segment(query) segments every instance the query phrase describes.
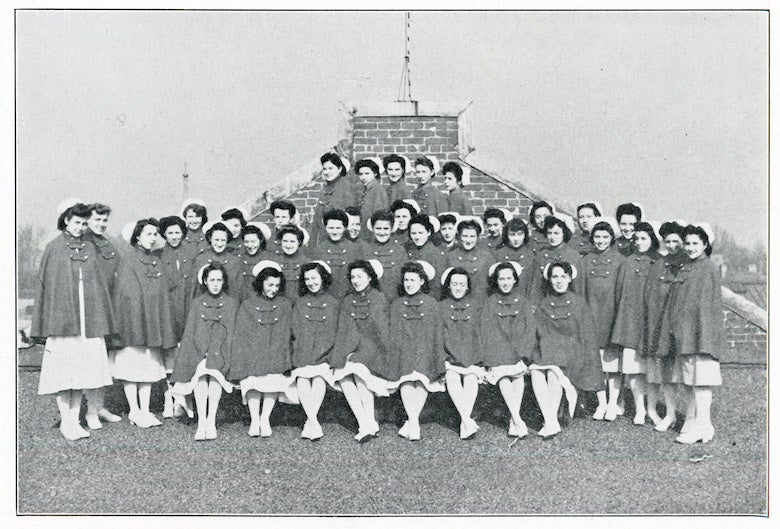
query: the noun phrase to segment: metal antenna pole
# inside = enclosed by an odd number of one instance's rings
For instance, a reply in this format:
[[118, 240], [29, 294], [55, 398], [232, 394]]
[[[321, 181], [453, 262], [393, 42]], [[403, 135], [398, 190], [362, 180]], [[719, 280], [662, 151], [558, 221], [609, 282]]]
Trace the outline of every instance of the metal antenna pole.
[[412, 101], [410, 69], [410, 12], [406, 12], [405, 37], [405, 48], [404, 65], [402, 71], [398, 94], [398, 101]]
[[183, 182], [183, 201], [187, 199], [188, 195], [188, 182], [189, 176], [187, 172], [187, 165], [185, 161], [184, 168], [184, 172], [182, 176]]

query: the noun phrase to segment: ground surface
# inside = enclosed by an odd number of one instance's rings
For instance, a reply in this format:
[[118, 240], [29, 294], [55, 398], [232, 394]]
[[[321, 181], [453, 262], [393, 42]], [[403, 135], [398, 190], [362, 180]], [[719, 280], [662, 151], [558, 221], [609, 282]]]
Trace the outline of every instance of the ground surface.
[[[453, 514], [722, 513], [763, 514], [766, 510], [766, 370], [757, 366], [724, 368], [724, 386], [714, 395], [715, 440], [707, 445], [684, 446], [674, 443], [675, 432], [657, 433], [650, 426], [634, 427], [626, 417], [609, 424], [577, 416], [559, 437], [547, 442], [533, 434], [511, 447], [506, 434], [508, 415], [495, 387], [481, 387], [475, 413], [482, 429], [473, 441], [461, 441], [457, 434], [457, 414], [445, 393], [430, 397], [423, 414], [422, 440], [414, 443], [397, 436], [394, 422], [404, 417], [398, 396], [378, 401], [378, 418], [383, 421], [380, 438], [361, 446], [352, 440], [356, 425], [341, 394], [328, 392], [320, 415], [326, 436], [316, 444], [299, 438], [304, 415], [300, 407], [278, 404], [272, 417], [273, 437], [265, 439], [247, 437], [248, 413], [237, 392], [224, 397], [218, 420], [219, 439], [209, 442], [194, 442], [194, 425], [187, 420], [166, 420], [163, 426], [142, 431], [123, 420], [76, 442], [67, 442], [56, 428], [57, 412], [53, 398], [36, 396], [38, 372], [20, 370], [18, 381], [18, 513], [124, 513]], [[532, 430], [541, 427], [534, 402], [528, 391], [522, 414]], [[108, 408], [127, 413], [121, 388], [114, 385], [107, 394]], [[153, 411], [160, 411], [161, 395], [157, 389], [153, 394]], [[691, 455], [712, 455], [701, 463], [691, 463]]]

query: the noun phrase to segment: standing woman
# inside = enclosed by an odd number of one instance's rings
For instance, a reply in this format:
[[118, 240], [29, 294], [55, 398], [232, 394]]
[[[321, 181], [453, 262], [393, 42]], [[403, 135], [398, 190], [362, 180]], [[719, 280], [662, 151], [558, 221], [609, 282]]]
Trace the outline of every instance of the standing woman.
[[673, 382], [682, 383], [688, 399], [688, 411], [686, 423], [675, 441], [685, 444], [691, 444], [700, 441], [704, 443], [709, 442], [715, 436], [711, 418], [711, 407], [713, 388], [722, 384], [719, 359], [724, 337], [720, 269], [710, 258], [714, 233], [708, 223], [687, 225], [684, 231], [684, 249], [688, 259], [677, 275], [669, 307], [671, 326], [671, 339], [676, 357], [672, 378]]
[[217, 222], [206, 226], [206, 232], [205, 236], [210, 246], [208, 250], [197, 255], [193, 260], [192, 267], [189, 274], [190, 286], [189, 295], [191, 299], [195, 297], [199, 294], [200, 287], [197, 277], [198, 271], [204, 266], [213, 262], [220, 263], [225, 268], [228, 278], [236, 278], [240, 272], [240, 262], [237, 255], [229, 251], [229, 244], [232, 240], [233, 235], [229, 228], [222, 222]]
[[114, 311], [116, 316], [120, 348], [111, 352], [109, 358], [113, 377], [123, 382], [124, 390], [130, 409], [128, 416], [130, 422], [142, 428], [161, 425], [160, 421], [149, 410], [152, 383], [166, 379], [164, 363], [164, 351], [176, 347], [177, 342], [173, 326], [173, 313], [170, 300], [171, 285], [161, 259], [152, 252], [158, 233], [159, 224], [154, 218], [137, 220], [129, 241], [133, 249], [126, 259], [122, 259], [118, 272], [116, 292], [114, 299]]
[[188, 316], [184, 335], [179, 346], [171, 379], [174, 384], [172, 392], [183, 396], [194, 394], [198, 417], [198, 423], [194, 440], [212, 440], [217, 438], [216, 415], [223, 388], [228, 393], [232, 392], [233, 386], [225, 377], [230, 365], [230, 346], [234, 334], [238, 300], [225, 294], [229, 287], [229, 281], [224, 268], [221, 264], [215, 262], [204, 266], [198, 273], [202, 294], [194, 300], [193, 307]]
[[442, 392], [446, 390], [442, 379], [445, 371], [445, 365], [442, 345], [441, 322], [438, 302], [426, 293], [429, 291], [429, 283], [435, 276], [434, 267], [423, 261], [405, 263], [401, 269], [402, 282], [398, 286], [399, 298], [392, 303], [390, 313], [390, 332], [393, 342], [391, 361], [391, 369], [394, 373], [391, 387], [400, 389], [401, 398], [409, 420], [398, 430], [399, 435], [410, 440], [419, 440], [421, 436], [419, 418], [426, 401], [429, 392]]
[[458, 244], [457, 239], [457, 232], [456, 228], [461, 216], [453, 212], [444, 212], [439, 214], [437, 218], [440, 225], [439, 233], [440, 239], [440, 246], [445, 250], [450, 250]]
[[[98, 267], [104, 275], [111, 296], [113, 296], [116, 273], [120, 256], [113, 243], [105, 235], [111, 210], [109, 206], [98, 203], [89, 205], [90, 215], [87, 221], [87, 228], [84, 234], [84, 240], [91, 242], [96, 249]], [[102, 429], [101, 419], [111, 422], [118, 422], [122, 418], [107, 410], [104, 406], [105, 388], [98, 388], [86, 392], [88, 403], [93, 402], [92, 406], [88, 406], [88, 412], [85, 418], [89, 429]]]
[[327, 292], [331, 282], [331, 268], [324, 261], [316, 261], [303, 264], [298, 282], [299, 296], [295, 301], [292, 316], [293, 341], [292, 348], [292, 376], [295, 380], [298, 396], [307, 417], [300, 437], [314, 441], [324, 436], [317, 416], [325, 395], [326, 384], [334, 385], [331, 368], [328, 359], [334, 346], [338, 319], [338, 301]]
[[[643, 305], [645, 316], [644, 341], [643, 352], [646, 358], [647, 402], [647, 412], [654, 424], [656, 431], [664, 432], [676, 421], [676, 385], [672, 379], [672, 369], [675, 362], [675, 357], [670, 339], [671, 333], [671, 322], [668, 308], [674, 283], [688, 256], [682, 251], [685, 222], [670, 221], [661, 225], [659, 232], [664, 242], [665, 255], [650, 268], [645, 286]], [[663, 394], [667, 411], [663, 419], [657, 415], [657, 404], [660, 389]], [[690, 422], [695, 417], [691, 399], [685, 418]]]
[[271, 261], [260, 261], [254, 268], [255, 278], [253, 284], [255, 295], [241, 303], [236, 320], [236, 325], [228, 379], [239, 381], [244, 403], [248, 405], [251, 420], [248, 434], [252, 437], [270, 437], [272, 433], [270, 416], [277, 401], [283, 397], [295, 402], [294, 381], [289, 375], [292, 365], [291, 355], [292, 321], [292, 302], [284, 296], [286, 282], [279, 265]]
[[[536, 247], [535, 251], [534, 268], [529, 287], [529, 299], [536, 305], [547, 293], [548, 284], [544, 277], [543, 273], [546, 266], [555, 262], [562, 262], [577, 263], [580, 257], [579, 253], [568, 245], [572, 232], [572, 228], [568, 222], [569, 218], [556, 214], [545, 218], [544, 224], [547, 235], [547, 241], [545, 245]], [[577, 292], [577, 282], [572, 278], [571, 290]]]
[[336, 340], [330, 360], [336, 385], [343, 393], [358, 423], [358, 431], [355, 439], [359, 442], [365, 442], [377, 436], [379, 431], [379, 425], [375, 419], [374, 396], [389, 396], [388, 359], [388, 350], [390, 342], [389, 321], [389, 309], [386, 297], [378, 290], [382, 269], [381, 264], [373, 259], [368, 261], [360, 260], [350, 263], [348, 270], [352, 291], [345, 297], [340, 306]]
[[579, 230], [572, 235], [569, 245], [582, 255], [589, 253], [593, 248], [590, 238], [590, 233], [596, 219], [602, 216], [601, 214], [602, 208], [596, 201], [581, 203], [577, 208], [577, 219]]
[[366, 219], [370, 218], [373, 213], [380, 210], [386, 210], [389, 206], [387, 193], [381, 184], [380, 178], [382, 170], [381, 163], [378, 159], [361, 159], [355, 165], [355, 170], [363, 186], [362, 197], [360, 203], [360, 217]]
[[419, 205], [422, 214], [436, 216], [441, 212], [446, 210], [446, 198], [438, 188], [434, 185], [432, 181], [439, 169], [439, 163], [435, 156], [424, 156], [416, 159], [415, 164], [415, 172], [418, 178], [418, 186], [412, 191], [412, 197]]
[[389, 185], [387, 186], [388, 204], [392, 204], [397, 200], [411, 199], [412, 189], [407, 185], [405, 175], [411, 170], [409, 159], [404, 156], [393, 153], [383, 158], [382, 164], [388, 177]]
[[619, 205], [616, 211], [616, 218], [620, 229], [621, 235], [617, 240], [616, 246], [622, 255], [627, 256], [633, 252], [633, 243], [634, 225], [642, 220], [643, 212], [641, 205], [637, 203], [626, 203]]
[[534, 268], [534, 253], [527, 223], [521, 219], [517, 218], [513, 218], [506, 225], [503, 231], [501, 243], [493, 252], [496, 261], [500, 262], [505, 261], [513, 261], [519, 263], [523, 269], [528, 271], [520, 276], [518, 288], [520, 293], [529, 298], [529, 293], [532, 275]]
[[389, 303], [397, 297], [397, 286], [400, 282], [400, 268], [407, 260], [407, 254], [405, 248], [399, 244], [391, 240], [392, 230], [394, 220], [392, 212], [386, 211], [378, 211], [373, 214], [367, 223], [367, 231], [373, 235], [372, 240], [365, 243], [364, 248], [365, 257], [369, 259], [376, 259], [382, 265], [383, 273], [379, 279], [379, 288], [386, 297]]
[[582, 293], [594, 317], [596, 339], [602, 363], [602, 369], [606, 377], [609, 396], [603, 390], [597, 393], [598, 405], [592, 417], [597, 420], [614, 421], [619, 413], [618, 400], [622, 383], [621, 365], [622, 355], [622, 348], [610, 341], [616, 310], [616, 287], [619, 268], [625, 260], [618, 251], [615, 242], [618, 227], [613, 219], [598, 218], [590, 232], [590, 240], [593, 247], [593, 251], [581, 257], [579, 263], [582, 276]]
[[483, 214], [482, 218], [487, 231], [486, 236], [482, 241], [482, 245], [491, 251], [497, 247], [502, 241], [502, 237], [505, 224], [512, 218], [511, 214], [506, 209], [492, 208], [488, 208]]
[[320, 160], [322, 168], [321, 173], [325, 182], [319, 197], [319, 201], [316, 207], [312, 224], [312, 236], [314, 246], [326, 237], [323, 223], [324, 213], [334, 209], [345, 210], [348, 206], [360, 206], [359, 184], [347, 174], [350, 168], [349, 160], [341, 157], [335, 153], [330, 152], [321, 156]]
[[408, 231], [410, 222], [412, 217], [420, 213], [420, 208], [416, 201], [412, 199], [398, 200], [392, 203], [390, 209], [394, 216], [394, 220], [392, 241], [403, 246], [409, 241], [409, 235]]
[[488, 277], [487, 270], [495, 261], [493, 254], [486, 248], [478, 245], [480, 235], [482, 231], [482, 226], [477, 217], [461, 218], [457, 226], [458, 244], [446, 254], [447, 266], [464, 268], [469, 274], [471, 286], [470, 290], [472, 297], [482, 299], [488, 296]]
[[435, 275], [430, 284], [430, 295], [438, 300], [440, 293], [440, 287], [439, 280], [440, 274], [447, 265], [447, 254], [445, 250], [435, 245], [432, 239], [433, 235], [439, 230], [438, 218], [422, 214], [414, 216], [409, 223], [409, 233], [410, 241], [405, 244], [408, 260], [413, 261], [425, 261], [433, 267]]
[[536, 338], [534, 321], [530, 302], [518, 290], [519, 278], [524, 270], [517, 262], [502, 262], [493, 264], [489, 269], [490, 285], [490, 295], [483, 305], [480, 321], [480, 330], [482, 338], [482, 354], [485, 366], [488, 370], [486, 380], [490, 383], [498, 386], [510, 414], [509, 436], [524, 438], [528, 433], [527, 426], [520, 416], [520, 412], [525, 386], [524, 376], [528, 372], [526, 360], [533, 356]]
[[636, 223], [633, 243], [634, 251], [619, 267], [616, 284], [615, 298], [616, 304], [615, 318], [610, 341], [614, 344], [622, 347], [621, 370], [632, 392], [636, 411], [634, 425], [643, 425], [646, 417], [645, 396], [645, 381], [646, 363], [643, 348], [645, 314], [643, 304], [644, 289], [651, 267], [661, 258], [658, 252], [659, 242], [654, 229], [648, 222]]
[[555, 209], [551, 204], [545, 201], [535, 201], [532, 205], [529, 211], [529, 224], [531, 228], [529, 233], [531, 246], [534, 251], [539, 248], [548, 244], [547, 231], [545, 227], [545, 219], [550, 216], [555, 214]]
[[349, 280], [347, 276], [347, 268], [348, 264], [362, 257], [362, 246], [346, 238], [346, 229], [348, 222], [347, 214], [341, 210], [332, 210], [325, 213], [323, 220], [325, 226], [326, 236], [312, 249], [311, 254], [313, 258], [323, 260], [331, 267], [333, 280], [330, 293], [339, 300], [344, 297], [349, 289]]
[[460, 439], [471, 439], [480, 427], [471, 416], [478, 392], [478, 385], [483, 382], [486, 372], [482, 364], [482, 338], [480, 330], [480, 316], [483, 302], [471, 295], [470, 275], [463, 267], [447, 268], [442, 275], [442, 300], [439, 305], [442, 330], [442, 346], [444, 350], [446, 388], [460, 416]]
[[[83, 390], [93, 390], [113, 384], [107, 354], [105, 337], [115, 333], [113, 314], [109, 292], [104, 275], [99, 270], [94, 247], [82, 239], [90, 213], [88, 207], [74, 198], [61, 202], [57, 209], [59, 215], [57, 226], [61, 233], [47, 245], [40, 264], [30, 336], [38, 343], [45, 343], [38, 389], [38, 395], [55, 395], [60, 415], [60, 431], [67, 440], [75, 440], [91, 435], [78, 423]], [[98, 413], [91, 401], [92, 412]]]
[[[165, 241], [165, 245], [160, 252], [160, 259], [171, 287], [170, 294], [174, 335], [177, 342], [181, 342], [190, 306], [192, 300], [189, 295], [189, 276], [192, 266], [192, 258], [188, 250], [182, 242], [184, 235], [187, 231], [185, 221], [177, 216], [169, 216], [159, 219], [159, 229]], [[167, 388], [164, 393], [164, 401], [163, 418], [170, 418], [190, 409], [181, 407], [180, 401], [175, 402], [171, 390], [171, 383], [167, 381]], [[176, 351], [166, 352], [164, 360], [166, 371], [169, 378], [173, 369]]]
[[561, 431], [558, 415], [562, 394], [566, 391], [569, 416], [573, 416], [577, 399], [577, 391], [604, 391], [604, 381], [595, 334], [595, 325], [591, 311], [582, 297], [572, 293], [569, 287], [578, 274], [576, 268], [567, 262], [555, 262], [545, 268], [544, 276], [549, 285], [548, 294], [535, 312], [538, 347], [531, 366], [531, 379], [535, 395], [544, 419], [544, 427], [537, 433], [547, 440]]
[[184, 235], [183, 244], [189, 254], [190, 259], [194, 259], [197, 255], [206, 251], [210, 248], [205, 236], [203, 228], [208, 221], [207, 210], [204, 202], [198, 199], [187, 199], [182, 205], [182, 217], [186, 224], [187, 229]]
[[456, 162], [449, 161], [445, 163], [442, 170], [444, 177], [444, 187], [449, 193], [446, 198], [446, 211], [469, 216], [473, 215], [473, 210], [470, 199], [463, 186], [470, 184], [469, 174], [464, 172], [463, 168]]
[[253, 292], [252, 283], [254, 279], [253, 271], [254, 267], [259, 261], [270, 258], [265, 248], [271, 236], [271, 230], [264, 224], [257, 222], [250, 222], [242, 229], [241, 234], [243, 242], [241, 250], [238, 255], [238, 266], [235, 279], [231, 280], [232, 290], [231, 296], [235, 298], [240, 302], [251, 296]]
[[[311, 260], [311, 252], [304, 246], [308, 241], [308, 234], [304, 229], [297, 226], [289, 225], [282, 228], [278, 234], [280, 243], [278, 248], [271, 259], [279, 265], [282, 273], [285, 278], [285, 282], [294, 285], [300, 275], [300, 270], [303, 265]], [[298, 297], [298, 292], [295, 288], [285, 289], [285, 294], [289, 299], [293, 300]]]
[[247, 211], [241, 207], [225, 209], [221, 214], [222, 223], [226, 225], [230, 231], [232, 237], [228, 245], [228, 252], [235, 253], [241, 250], [242, 244], [241, 236], [243, 228], [245, 227], [247, 223], [246, 218], [250, 215]]

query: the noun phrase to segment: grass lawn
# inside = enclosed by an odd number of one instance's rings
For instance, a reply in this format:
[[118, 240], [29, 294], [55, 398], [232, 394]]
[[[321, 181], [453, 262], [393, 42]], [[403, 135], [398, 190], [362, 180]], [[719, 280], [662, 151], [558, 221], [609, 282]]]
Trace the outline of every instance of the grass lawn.
[[[88, 439], [68, 443], [59, 433], [54, 398], [36, 396], [38, 372], [21, 370], [18, 375], [18, 513], [413, 514], [587, 514], [766, 513], [766, 370], [762, 367], [723, 367], [724, 386], [715, 392], [713, 410], [716, 435], [711, 444], [686, 446], [673, 442], [677, 432], [654, 433], [651, 426], [635, 427], [626, 416], [610, 424], [577, 416], [559, 437], [546, 442], [534, 434], [512, 446], [506, 435], [508, 414], [496, 388], [481, 386], [474, 415], [482, 428], [473, 441], [459, 440], [456, 410], [446, 394], [431, 395], [423, 412], [422, 441], [411, 442], [396, 435], [396, 423], [405, 417], [398, 395], [377, 401], [377, 417], [383, 422], [380, 438], [361, 445], [352, 439], [357, 426], [341, 394], [328, 391], [320, 416], [326, 436], [316, 444], [298, 437], [305, 417], [301, 407], [278, 404], [272, 416], [273, 436], [267, 439], [247, 437], [248, 412], [238, 392], [223, 397], [218, 418], [219, 437], [216, 441], [194, 442], [195, 425], [189, 420], [169, 419], [160, 427], [142, 430], [126, 422], [107, 424]], [[532, 431], [542, 426], [535, 402], [527, 388], [522, 414]], [[117, 384], [107, 391], [107, 407], [116, 412], [128, 412], [121, 389]], [[160, 411], [162, 398], [158, 387], [153, 394], [153, 411]], [[696, 464], [691, 457], [704, 454], [712, 456]]]

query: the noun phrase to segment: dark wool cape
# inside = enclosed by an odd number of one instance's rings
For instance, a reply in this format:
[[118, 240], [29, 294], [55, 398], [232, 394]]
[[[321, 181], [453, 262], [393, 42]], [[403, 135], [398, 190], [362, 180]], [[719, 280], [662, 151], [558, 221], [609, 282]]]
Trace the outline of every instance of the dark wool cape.
[[626, 260], [613, 245], [602, 252], [594, 251], [583, 256], [575, 265], [578, 269], [579, 290], [585, 298], [593, 314], [596, 327], [596, 335], [597, 345], [603, 349], [609, 345], [616, 309], [616, 285], [619, 267]]
[[444, 374], [445, 368], [444, 362], [442, 328], [438, 302], [428, 295], [419, 292], [412, 296], [401, 296], [392, 303], [390, 313], [390, 332], [393, 345], [390, 354], [390, 380], [396, 380], [415, 371], [424, 375], [432, 382]]
[[328, 293], [320, 291], [316, 294], [308, 294], [296, 299], [293, 307], [292, 320], [293, 341], [292, 346], [292, 367], [297, 368], [312, 365], [317, 365], [327, 361], [335, 342], [338, 319], [339, 302], [333, 296]]
[[94, 246], [89, 243], [63, 232], [46, 245], [40, 264], [32, 318], [31, 336], [36, 342], [43, 343], [48, 336], [80, 336], [79, 298], [78, 294], [79, 268], [81, 268], [84, 288], [85, 322], [86, 338], [103, 337], [116, 333], [113, 309], [108, 287], [103, 272], [100, 271]]
[[481, 332], [480, 319], [482, 307], [482, 300], [467, 295], [459, 300], [448, 298], [439, 302], [439, 308], [443, 337], [442, 344], [445, 360], [454, 365], [466, 367], [483, 363], [482, 336]]
[[633, 349], [642, 354], [645, 315], [643, 302], [645, 286], [649, 272], [654, 263], [660, 259], [660, 255], [653, 249], [641, 254], [635, 253], [626, 258], [619, 268], [615, 294], [616, 304], [616, 312], [610, 341], [625, 348]]
[[229, 371], [232, 340], [234, 336], [236, 315], [239, 305], [235, 299], [222, 293], [216, 296], [207, 293], [198, 297], [193, 301], [191, 310], [188, 316], [184, 333], [176, 355], [171, 382], [189, 382], [195, 374], [197, 367], [204, 358], [206, 359], [206, 368], [220, 371], [224, 376]]
[[262, 376], [270, 374], [284, 374], [291, 370], [292, 302], [287, 298], [280, 295], [270, 300], [264, 296], [255, 294], [241, 303], [236, 319], [235, 331], [229, 372], [227, 378], [240, 381], [250, 376]]
[[524, 359], [533, 358], [536, 342], [535, 323], [529, 300], [514, 290], [508, 294], [494, 293], [484, 301], [480, 318], [480, 331], [482, 338], [482, 357], [486, 367], [492, 367], [513, 365]]
[[177, 340], [174, 334], [173, 313], [170, 300], [170, 292], [172, 288], [169, 282], [162, 262], [159, 256], [136, 247], [127, 257], [121, 260], [118, 272], [114, 302], [114, 308], [119, 336], [116, 347], [139, 346], [167, 349], [176, 346]]

